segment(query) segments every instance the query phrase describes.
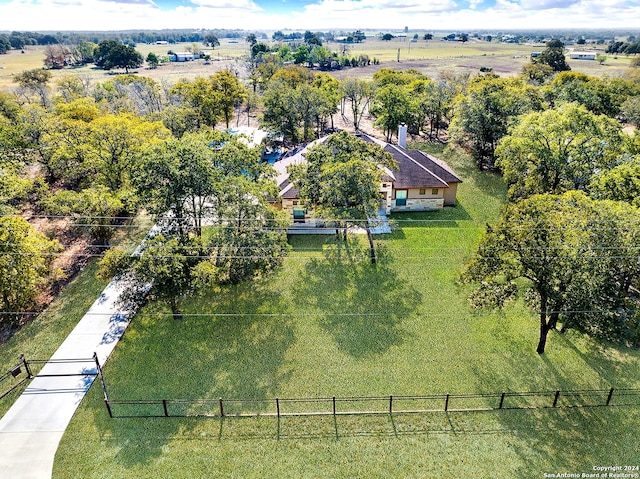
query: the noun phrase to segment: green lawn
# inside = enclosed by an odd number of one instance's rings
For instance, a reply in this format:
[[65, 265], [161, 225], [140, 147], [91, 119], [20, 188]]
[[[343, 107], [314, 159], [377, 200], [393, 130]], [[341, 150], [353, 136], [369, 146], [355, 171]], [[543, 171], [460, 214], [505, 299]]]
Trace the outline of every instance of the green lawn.
[[[378, 239], [381, 263], [375, 268], [339, 249], [331, 237], [297, 237], [291, 241], [293, 249], [281, 270], [264, 280], [232, 287], [218, 288], [183, 304], [187, 316], [181, 321], [172, 321], [165, 304], [149, 303], [133, 321], [105, 369], [111, 399], [328, 397], [524, 391], [640, 386], [640, 352], [600, 343], [574, 333], [551, 334], [546, 355], [536, 355], [537, 320], [518, 303], [502, 313], [474, 312], [467, 306], [466, 291], [455, 282], [465, 258], [471, 253], [486, 223], [496, 219], [506, 191], [499, 177], [478, 173], [460, 151], [442, 153], [462, 177], [457, 206], [438, 213], [395, 215], [397, 230]], [[64, 437], [55, 462], [54, 478], [335, 477], [543, 477], [544, 473], [591, 472], [594, 465], [636, 464], [638, 408], [607, 408], [377, 416], [312, 417], [196, 419], [108, 419], [99, 387], [92, 387]]]

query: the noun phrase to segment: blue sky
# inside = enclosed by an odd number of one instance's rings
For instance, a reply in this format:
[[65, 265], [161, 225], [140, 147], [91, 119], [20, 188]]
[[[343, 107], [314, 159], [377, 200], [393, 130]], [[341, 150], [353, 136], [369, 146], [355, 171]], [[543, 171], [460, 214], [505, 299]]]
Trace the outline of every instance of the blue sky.
[[195, 28], [238, 28], [248, 30], [327, 30], [367, 28], [392, 31], [406, 27], [427, 31], [450, 30], [472, 31], [489, 29], [496, 30], [552, 28], [640, 28], [640, 0], [0, 0], [0, 30], [97, 30]]

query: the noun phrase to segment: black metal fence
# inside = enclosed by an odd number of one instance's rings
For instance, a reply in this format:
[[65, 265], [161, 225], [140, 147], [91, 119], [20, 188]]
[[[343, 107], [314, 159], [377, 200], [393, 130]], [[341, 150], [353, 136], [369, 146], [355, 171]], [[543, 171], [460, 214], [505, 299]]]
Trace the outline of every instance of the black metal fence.
[[[97, 355], [95, 352], [92, 358], [49, 359], [45, 360], [35, 359], [28, 359], [23, 355], [21, 355], [18, 363], [10, 368], [7, 372], [0, 377], [0, 400], [17, 390], [28, 381], [36, 377], [55, 377], [78, 376], [97, 376], [101, 374], [101, 367], [98, 361]], [[86, 364], [81, 371], [77, 371], [77, 367], [69, 368], [65, 365], [77, 365], [79, 364]], [[48, 366], [48, 371], [43, 370], [44, 366]]]
[[[59, 359], [53, 360], [27, 360], [22, 354], [19, 362], [0, 377], [0, 400], [33, 377], [54, 376], [99, 376], [105, 405], [111, 418], [202, 417], [251, 417], [324, 416], [407, 413], [452, 412], [559, 408], [577, 408], [619, 406], [640, 406], [640, 388], [620, 388], [577, 390], [559, 390], [532, 392], [507, 392], [480, 394], [446, 394], [414, 396], [344, 397], [250, 399], [163, 399], [141, 400], [111, 400], [98, 358], [95, 352], [92, 358]], [[59, 365], [78, 362], [91, 363], [91, 367], [82, 368], [82, 372], [60, 370]], [[45, 364], [54, 365], [52, 369], [43, 373], [42, 369]]]
[[346, 397], [306, 398], [240, 399], [200, 399], [196, 400], [174, 399], [150, 400], [110, 400], [105, 394], [105, 404], [110, 416], [114, 418], [200, 417], [281, 417], [294, 416], [343, 415], [480, 411], [526, 409], [595, 407], [618, 406], [640, 406], [640, 389], [611, 389], [528, 392], [506, 392], [491, 394], [447, 394], [424, 396]]
[[22, 354], [18, 363], [11, 367], [7, 372], [0, 376], [0, 399], [4, 398], [27, 381], [33, 377], [29, 364]]

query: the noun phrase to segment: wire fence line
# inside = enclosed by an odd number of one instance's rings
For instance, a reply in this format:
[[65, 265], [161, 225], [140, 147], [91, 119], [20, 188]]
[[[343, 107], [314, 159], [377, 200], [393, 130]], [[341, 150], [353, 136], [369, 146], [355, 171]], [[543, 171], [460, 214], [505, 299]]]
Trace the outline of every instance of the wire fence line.
[[[105, 408], [111, 418], [214, 418], [237, 417], [276, 417], [317, 416], [378, 415], [515, 410], [640, 406], [640, 388], [620, 388], [532, 391], [523, 392], [505, 391], [493, 393], [371, 396], [298, 398], [242, 399], [225, 398], [183, 399], [156, 399], [114, 400], [110, 399], [106, 380], [96, 354], [91, 358], [83, 358], [48, 360], [27, 359], [21, 354], [19, 361], [0, 377], [0, 400], [36, 376], [99, 376]], [[84, 367], [81, 372], [68, 371], [41, 372], [43, 365], [53, 363], [60, 365], [64, 364], [91, 363], [92, 367]]]
[[342, 397], [307, 398], [236, 399], [162, 399], [140, 400], [110, 400], [105, 393], [105, 405], [111, 418], [186, 418], [265, 417], [324, 416], [434, 413], [439, 412], [462, 412], [533, 409], [605, 407], [618, 406], [640, 406], [640, 388], [610, 388], [589, 390], [554, 390], [535, 392], [507, 392], [480, 394], [445, 394], [418, 396]]

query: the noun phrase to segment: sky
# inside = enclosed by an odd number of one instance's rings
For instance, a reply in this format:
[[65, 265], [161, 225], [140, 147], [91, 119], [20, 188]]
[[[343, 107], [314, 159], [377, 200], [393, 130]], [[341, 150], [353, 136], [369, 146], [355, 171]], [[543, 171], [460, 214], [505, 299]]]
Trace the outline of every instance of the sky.
[[189, 29], [298, 30], [326, 31], [333, 30], [379, 29], [392, 31], [405, 28], [426, 31], [451, 30], [455, 31], [539, 29], [568, 29], [621, 28], [640, 29], [640, 0], [0, 0], [0, 31], [131, 30]]

